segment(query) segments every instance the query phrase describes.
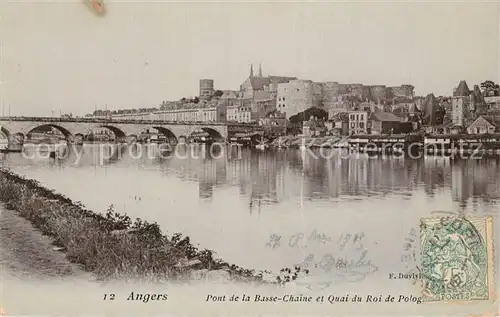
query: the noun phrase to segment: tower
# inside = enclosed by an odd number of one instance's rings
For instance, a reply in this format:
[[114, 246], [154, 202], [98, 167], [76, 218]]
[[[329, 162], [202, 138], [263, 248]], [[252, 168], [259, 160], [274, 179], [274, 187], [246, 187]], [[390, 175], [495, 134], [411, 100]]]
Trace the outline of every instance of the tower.
[[211, 79], [201, 79], [200, 82], [199, 96], [201, 100], [206, 100], [210, 98], [213, 95], [214, 91], [214, 81]]
[[259, 63], [259, 71], [258, 75], [259, 77], [263, 77], [262, 72], [261, 63]]
[[250, 77], [254, 77], [253, 68], [253, 64], [251, 64], [250, 71]]

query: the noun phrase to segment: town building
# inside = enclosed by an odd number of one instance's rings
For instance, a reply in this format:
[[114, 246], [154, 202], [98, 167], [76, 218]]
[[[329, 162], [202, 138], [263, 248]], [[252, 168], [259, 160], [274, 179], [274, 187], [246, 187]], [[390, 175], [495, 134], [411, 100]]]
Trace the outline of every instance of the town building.
[[425, 131], [430, 134], [458, 134], [463, 132], [463, 127], [455, 125], [451, 121], [439, 125], [427, 127]]
[[368, 112], [364, 111], [349, 111], [348, 113], [349, 123], [348, 127], [349, 135], [358, 134], [365, 134], [367, 133], [368, 123]]
[[253, 101], [250, 99], [243, 99], [239, 105], [238, 107], [238, 111], [237, 113], [238, 117], [237, 121], [240, 123], [250, 123], [252, 120], [252, 107]]
[[437, 98], [438, 100], [439, 105], [440, 105], [444, 112], [444, 115], [443, 122], [448, 123], [448, 122], [452, 122], [452, 116], [453, 112], [452, 108], [453, 106], [451, 97], [445, 97], [441, 96]]
[[285, 83], [298, 78], [295, 77], [277, 76], [271, 76], [271, 75], [264, 77], [262, 74], [262, 69], [259, 65], [259, 72], [257, 76], [254, 76], [253, 70], [253, 66], [251, 65], [250, 73], [248, 78], [240, 85], [241, 98], [243, 99], [262, 100], [269, 99], [276, 96], [272, 94], [277, 91], [277, 85], [281, 83]]
[[480, 89], [478, 85], [474, 85], [474, 88], [471, 94], [471, 96], [472, 108], [475, 116], [485, 114], [488, 112], [489, 108]]
[[254, 76], [253, 65], [251, 65], [249, 77], [240, 85], [240, 90], [239, 97], [241, 106], [238, 108], [245, 112], [239, 118], [248, 118], [248, 107], [250, 107], [250, 119], [244, 119], [257, 122], [268, 113], [276, 108], [278, 85], [283, 83], [287, 83], [291, 80], [297, 79], [296, 77], [278, 76], [271, 76], [271, 75], [264, 77], [262, 73], [262, 68], [259, 64], [259, 71], [257, 76]]
[[500, 132], [500, 116], [491, 116], [481, 115], [472, 122], [467, 128], [467, 134], [477, 134], [496, 133]]
[[260, 119], [265, 117], [270, 113], [276, 110], [276, 97], [271, 99], [259, 100], [255, 100], [253, 104], [252, 105], [252, 110], [251, 117], [252, 121], [257, 122], [259, 122]]
[[259, 120], [259, 125], [264, 126], [277, 126], [281, 127], [286, 128], [287, 121], [284, 114], [283, 114], [275, 109], [275, 110], [268, 113], [263, 117]]
[[304, 136], [306, 137], [310, 137], [317, 136], [315, 137], [323, 136], [325, 135], [327, 131], [327, 126], [326, 128], [325, 123], [323, 120], [319, 120], [313, 116], [312, 115], [308, 121], [303, 122], [302, 131]]
[[[121, 111], [112, 117], [134, 120], [200, 121], [260, 122], [260, 119], [277, 110], [289, 118], [312, 107], [320, 108], [327, 111], [330, 119], [334, 117], [337, 112], [345, 112], [353, 110], [378, 111], [388, 111], [384, 107], [391, 103], [399, 108], [410, 108], [414, 94], [412, 85], [405, 85], [390, 87], [383, 85], [369, 86], [357, 83], [351, 84], [340, 84], [336, 82], [315, 82], [288, 76], [263, 76], [261, 64], [256, 75], [251, 63], [249, 76], [240, 86], [239, 91], [229, 90], [214, 90], [214, 79], [199, 79], [199, 97], [183, 98], [178, 101], [163, 102], [158, 109], [145, 109], [126, 111]], [[404, 109], [403, 113], [409, 112]], [[361, 104], [363, 108], [357, 107]]]
[[468, 98], [466, 98], [462, 96], [454, 96], [452, 99], [452, 120], [453, 124], [460, 126], [462, 126], [466, 125], [466, 120], [467, 120], [470, 108], [469, 109], [470, 105]]
[[499, 111], [500, 109], [500, 96], [486, 96], [485, 98], [484, 96], [485, 102], [488, 106], [488, 110], [491, 111]]
[[238, 114], [239, 113], [238, 110], [239, 106], [236, 104], [234, 104], [227, 107], [227, 121], [230, 122], [237, 122], [239, 117]]
[[287, 119], [296, 114], [313, 107], [322, 107], [321, 100], [321, 85], [310, 80], [292, 80], [287, 83], [278, 84], [277, 99], [276, 109], [281, 112], [286, 114]]
[[405, 103], [407, 102], [401, 102], [394, 105], [388, 106], [389, 112], [392, 113], [397, 116], [402, 118], [406, 121], [410, 120], [411, 116], [416, 116], [419, 112], [415, 105], [415, 103], [411, 102]]
[[439, 125], [443, 123], [444, 116], [444, 112], [438, 101], [436, 97], [431, 93], [426, 96], [421, 105], [420, 110], [422, 114], [422, 121], [424, 125], [428, 126], [432, 126]]
[[423, 108], [423, 103], [425, 99], [425, 97], [421, 96], [416, 96], [413, 98], [414, 104], [415, 102], [415, 106], [418, 110], [422, 110]]
[[384, 106], [379, 104], [375, 104], [374, 102], [370, 101], [366, 102], [363, 102], [357, 105], [354, 110], [358, 110], [368, 112], [379, 112], [384, 111]]
[[476, 84], [473, 91], [469, 90], [465, 80], [461, 80], [457, 88], [454, 88], [452, 100], [452, 123], [458, 126], [466, 127], [472, 123], [477, 116], [477, 115], [484, 114], [488, 111], [488, 106], [478, 86]]
[[370, 134], [381, 134], [396, 133], [400, 133], [401, 127], [403, 120], [399, 117], [391, 113], [385, 112], [372, 112], [369, 117], [369, 130]]
[[335, 130], [331, 132], [334, 134], [343, 135], [348, 135], [349, 133], [349, 114], [346, 112], [336, 112], [334, 116], [332, 117], [329, 116], [327, 123], [326, 123], [329, 130]]
[[185, 107], [177, 109], [164, 110], [145, 113], [117, 114], [112, 116], [113, 119], [122, 120], [155, 120], [177, 122], [207, 122], [226, 121], [226, 109], [223, 104], [218, 106], [198, 107]]
[[373, 103], [379, 105], [409, 103], [413, 103], [414, 95], [414, 86], [405, 84], [400, 86], [388, 87], [384, 85], [378, 85], [368, 86], [357, 83], [351, 84], [340, 84], [337, 82], [321, 82], [322, 92], [322, 101], [324, 109], [328, 111], [332, 116], [337, 112], [342, 112], [350, 110], [354, 108], [363, 102]]

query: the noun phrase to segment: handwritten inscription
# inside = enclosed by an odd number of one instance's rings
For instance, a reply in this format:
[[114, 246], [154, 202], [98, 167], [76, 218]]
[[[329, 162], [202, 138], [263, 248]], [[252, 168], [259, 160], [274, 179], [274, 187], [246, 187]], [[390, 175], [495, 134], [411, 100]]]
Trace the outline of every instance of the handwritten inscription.
[[403, 252], [401, 256], [401, 262], [407, 263], [410, 262], [416, 262], [415, 252], [417, 236], [417, 231], [413, 227], [410, 231], [403, 244]]
[[355, 248], [357, 250], [362, 250], [364, 246], [363, 245], [362, 241], [365, 235], [363, 231], [362, 233], [346, 234], [342, 234], [339, 238], [338, 242], [337, 243], [340, 247], [342, 251], [348, 244], [349, 244]]
[[338, 271], [344, 273], [356, 273], [363, 270], [367, 268], [375, 268], [371, 261], [366, 258], [368, 251], [364, 249], [359, 255], [350, 259], [346, 257], [336, 257], [330, 253], [325, 254], [319, 261], [315, 259], [314, 254], [310, 254], [305, 258], [303, 262], [298, 265], [299, 267], [308, 268], [319, 268], [326, 272]]
[[[291, 248], [306, 248], [311, 245], [315, 245], [326, 244], [334, 242], [334, 239], [330, 236], [315, 229], [311, 233], [307, 234], [303, 232], [298, 232], [288, 237], [284, 237], [274, 233], [270, 235], [266, 247], [274, 249], [285, 245]], [[364, 247], [362, 241], [365, 235], [364, 233], [342, 233], [336, 241], [336, 243], [340, 248], [340, 250], [344, 249], [349, 243], [359, 251]]]
[[317, 259], [314, 254], [310, 254], [305, 258], [303, 262], [296, 266], [307, 269], [311, 269], [311, 271], [318, 270], [324, 274], [324, 279], [315, 283], [310, 282], [298, 283], [306, 286], [308, 289], [315, 290], [325, 289], [333, 284], [343, 282], [357, 282], [363, 280], [369, 275], [378, 271], [378, 267], [371, 262], [367, 257], [368, 251], [364, 249], [360, 254], [352, 256], [336, 256], [332, 253], [328, 253]]
[[274, 249], [281, 246], [280, 242], [281, 240], [281, 236], [275, 235], [277, 234], [272, 234], [269, 238], [269, 240], [266, 244], [267, 247], [270, 247]]
[[[412, 228], [405, 239], [403, 243], [403, 250], [401, 256], [401, 262], [405, 264], [407, 270], [404, 275], [413, 276], [420, 276], [421, 272], [420, 268], [416, 264], [417, 259], [416, 258], [416, 247], [418, 242], [417, 231], [416, 229]], [[412, 278], [412, 284], [415, 285], [420, 278]]]
[[[302, 262], [294, 266], [311, 272], [306, 277], [305, 282], [297, 281], [297, 284], [304, 285], [310, 289], [323, 289], [335, 283], [342, 282], [353, 282], [363, 280], [368, 275], [378, 271], [378, 267], [371, 262], [368, 258], [368, 251], [365, 247], [365, 232], [360, 232], [342, 233], [336, 238], [314, 229], [311, 233], [298, 232], [289, 236], [282, 236], [275, 233], [270, 235], [266, 247], [273, 249], [284, 247], [300, 249], [321, 245], [325, 245], [331, 250], [319, 255], [309, 252]], [[312, 283], [311, 279], [317, 281]]]

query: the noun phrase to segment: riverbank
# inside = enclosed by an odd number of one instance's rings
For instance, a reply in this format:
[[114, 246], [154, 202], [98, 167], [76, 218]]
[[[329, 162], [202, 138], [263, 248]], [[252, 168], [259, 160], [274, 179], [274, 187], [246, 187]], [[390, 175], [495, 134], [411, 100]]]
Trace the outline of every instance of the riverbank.
[[72, 264], [58, 248], [52, 245], [52, 239], [44, 235], [39, 231], [34, 229], [31, 223], [18, 215], [17, 211], [5, 209], [0, 205], [0, 275], [3, 279], [7, 277], [34, 280], [32, 279], [74, 278], [92, 279], [90, 275], [82, 270], [76, 265]]
[[[45, 188], [33, 180], [24, 178], [6, 169], [0, 168], [0, 200], [8, 210], [2, 215], [11, 216], [15, 213], [28, 221], [44, 235], [51, 238], [56, 249], [65, 253], [66, 257], [71, 263], [78, 264], [82, 270], [93, 273], [100, 280], [129, 280], [161, 281], [220, 278], [238, 281], [264, 283], [262, 274], [215, 259], [211, 250], [200, 250], [190, 242], [189, 237], [183, 237], [179, 234], [175, 234], [170, 237], [163, 235], [156, 223], [150, 223], [137, 219], [133, 222], [128, 216], [115, 213], [111, 205], [104, 216], [86, 209], [82, 204], [73, 202], [68, 198]], [[6, 218], [5, 226], [15, 227], [14, 218]], [[21, 237], [10, 239], [7, 235], [5, 240], [16, 241], [21, 244], [25, 243]], [[69, 272], [68, 265], [62, 265], [56, 272]], [[19, 250], [19, 248], [3, 244], [6, 249]], [[35, 264], [33, 269], [38, 270]]]

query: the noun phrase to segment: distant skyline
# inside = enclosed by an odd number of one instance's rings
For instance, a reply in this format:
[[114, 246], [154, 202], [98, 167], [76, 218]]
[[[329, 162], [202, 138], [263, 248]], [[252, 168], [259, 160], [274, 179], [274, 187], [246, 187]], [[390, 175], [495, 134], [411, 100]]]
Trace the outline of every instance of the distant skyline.
[[144, 108], [157, 106], [164, 100], [176, 100], [198, 94], [199, 78], [214, 78], [215, 89], [237, 89], [248, 76], [251, 62], [256, 73], [261, 62], [264, 75], [294, 76], [302, 79], [394, 86], [405, 84], [414, 85], [416, 95], [450, 95], [461, 79], [466, 81], [470, 88], [485, 80], [500, 81], [499, 2], [337, 2], [331, 3], [239, 2], [106, 2], [107, 16], [98, 18], [79, 0], [67, 2], [0, 2], [1, 69], [0, 114], [8, 115], [9, 107], [12, 115], [57, 115], [61, 112], [82, 115], [93, 111], [95, 107], [102, 109]]

